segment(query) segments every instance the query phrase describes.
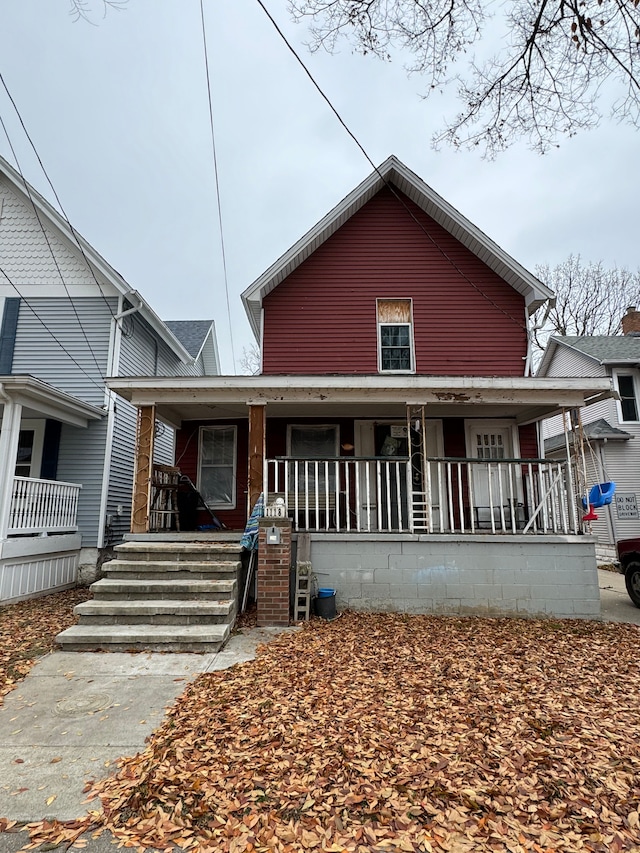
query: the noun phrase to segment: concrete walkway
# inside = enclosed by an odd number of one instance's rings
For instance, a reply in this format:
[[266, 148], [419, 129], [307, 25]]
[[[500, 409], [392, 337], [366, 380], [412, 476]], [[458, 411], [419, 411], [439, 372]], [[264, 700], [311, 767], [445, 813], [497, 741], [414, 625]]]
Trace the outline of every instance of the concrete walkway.
[[[160, 725], [166, 710], [198, 673], [224, 669], [254, 658], [257, 646], [273, 639], [282, 629], [246, 629], [232, 637], [222, 651], [214, 654], [104, 653], [54, 652], [43, 657], [16, 690], [6, 696], [0, 712], [0, 816], [26, 822], [53, 817], [63, 820], [78, 818], [99, 806], [98, 800], [85, 804], [85, 780], [102, 778], [114, 773], [116, 758], [137, 753], [144, 748], [146, 737]], [[10, 840], [0, 833], [0, 851], [8, 849], [2, 842]], [[21, 832], [22, 845], [27, 840]]]
[[624, 575], [610, 571], [598, 570], [601, 605], [601, 616], [604, 621], [630, 623], [640, 626], [640, 609], [633, 604], [626, 591]]

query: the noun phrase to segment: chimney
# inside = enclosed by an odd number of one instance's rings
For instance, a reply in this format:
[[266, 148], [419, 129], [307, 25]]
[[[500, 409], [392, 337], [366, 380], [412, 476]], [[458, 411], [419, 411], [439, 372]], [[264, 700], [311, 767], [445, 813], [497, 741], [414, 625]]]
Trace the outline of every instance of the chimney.
[[622, 331], [624, 335], [640, 334], [640, 311], [636, 310], [636, 306], [629, 306], [626, 311], [626, 312], [622, 318]]

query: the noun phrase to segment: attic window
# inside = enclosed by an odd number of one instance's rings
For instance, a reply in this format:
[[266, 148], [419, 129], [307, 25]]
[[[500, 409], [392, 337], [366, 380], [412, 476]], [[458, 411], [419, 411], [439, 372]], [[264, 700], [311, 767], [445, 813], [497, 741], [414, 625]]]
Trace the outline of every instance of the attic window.
[[387, 300], [383, 299], [377, 299], [378, 352], [378, 366], [379, 372], [401, 373], [411, 373], [415, 370], [413, 346], [412, 304], [410, 299]]

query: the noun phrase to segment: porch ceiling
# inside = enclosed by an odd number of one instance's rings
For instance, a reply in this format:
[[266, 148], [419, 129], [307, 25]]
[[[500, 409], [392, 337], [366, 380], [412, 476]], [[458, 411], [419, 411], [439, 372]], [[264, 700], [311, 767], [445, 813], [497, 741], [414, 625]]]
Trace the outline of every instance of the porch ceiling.
[[613, 394], [610, 380], [606, 378], [565, 379], [506, 377], [375, 376], [229, 376], [168, 378], [144, 377], [107, 379], [107, 386], [137, 406], [155, 405], [158, 417], [178, 426], [186, 420], [246, 417], [248, 405], [265, 405], [268, 417], [322, 417], [393, 418], [406, 416], [406, 404], [427, 406], [427, 417], [515, 418], [517, 422], [524, 424], [550, 416], [565, 408], [578, 408]]

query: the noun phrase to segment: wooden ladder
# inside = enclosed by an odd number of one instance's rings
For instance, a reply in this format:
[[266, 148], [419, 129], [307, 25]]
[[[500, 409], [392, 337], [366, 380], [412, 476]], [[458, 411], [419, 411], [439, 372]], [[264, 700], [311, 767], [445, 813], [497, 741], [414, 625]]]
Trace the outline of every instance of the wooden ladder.
[[310, 617], [312, 578], [310, 555], [310, 536], [306, 533], [298, 534], [297, 551], [294, 605], [294, 621], [308, 621]]

